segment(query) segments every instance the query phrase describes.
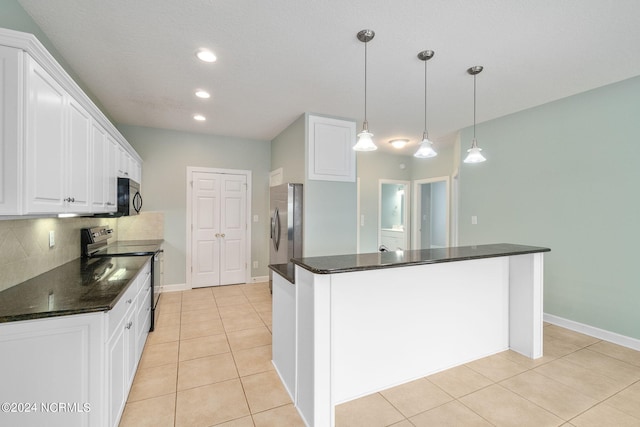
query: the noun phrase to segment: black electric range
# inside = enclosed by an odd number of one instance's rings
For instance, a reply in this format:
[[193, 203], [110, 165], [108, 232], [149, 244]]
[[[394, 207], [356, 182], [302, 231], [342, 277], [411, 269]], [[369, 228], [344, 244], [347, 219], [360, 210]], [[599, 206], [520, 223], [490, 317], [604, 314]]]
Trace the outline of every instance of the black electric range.
[[139, 240], [117, 241], [108, 245], [108, 239], [113, 235], [113, 230], [105, 226], [96, 226], [98, 227], [84, 228], [81, 229], [81, 251], [82, 257], [89, 258], [114, 257], [147, 256], [152, 257], [153, 261], [151, 264], [151, 284], [152, 288], [150, 306], [151, 304], [151, 322], [150, 331], [154, 331], [155, 319], [155, 312], [161, 293], [161, 266], [163, 254], [162, 245], [162, 240]]

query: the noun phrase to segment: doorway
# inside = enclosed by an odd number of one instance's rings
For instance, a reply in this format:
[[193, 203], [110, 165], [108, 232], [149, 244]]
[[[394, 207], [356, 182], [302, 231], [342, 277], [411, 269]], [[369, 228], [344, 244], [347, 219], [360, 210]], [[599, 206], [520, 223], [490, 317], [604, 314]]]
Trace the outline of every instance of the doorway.
[[379, 179], [378, 234], [378, 244], [379, 250], [383, 245], [386, 250], [395, 251], [409, 249], [409, 209], [408, 209], [410, 197], [409, 192], [410, 185], [409, 181]]
[[198, 168], [188, 168], [187, 175], [187, 286], [192, 288], [233, 284], [246, 283], [249, 276], [248, 257], [250, 253], [250, 230], [246, 215], [249, 210], [251, 171]]
[[449, 221], [450, 215], [449, 211], [450, 201], [450, 181], [449, 177], [439, 177], [414, 181], [413, 224], [413, 232], [412, 244], [413, 249], [427, 249], [449, 247], [449, 242], [450, 228]]

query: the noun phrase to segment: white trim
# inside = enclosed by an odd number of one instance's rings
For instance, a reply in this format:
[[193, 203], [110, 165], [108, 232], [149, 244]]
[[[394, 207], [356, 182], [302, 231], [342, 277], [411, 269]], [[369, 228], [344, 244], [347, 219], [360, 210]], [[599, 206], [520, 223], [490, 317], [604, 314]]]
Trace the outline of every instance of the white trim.
[[638, 339], [626, 336], [620, 334], [577, 322], [557, 316], [546, 313], [544, 313], [544, 321], [573, 331], [581, 333], [600, 339], [619, 345], [635, 350], [640, 351], [640, 339]]
[[161, 288], [161, 293], [163, 293], [168, 292], [166, 293], [175, 292], [189, 290], [192, 288], [187, 287], [186, 283], [182, 283], [184, 284], [179, 284], [163, 285]]
[[281, 167], [275, 170], [274, 170], [269, 173], [269, 186], [272, 187], [283, 184], [283, 168]]
[[379, 179], [378, 182], [378, 207], [377, 230], [378, 237], [377, 242], [377, 251], [382, 243], [382, 230], [381, 226], [382, 206], [382, 184], [396, 184], [405, 186], [405, 194], [403, 212], [404, 237], [405, 241], [404, 248], [405, 250], [412, 247], [411, 240], [411, 236], [412, 228], [410, 222], [411, 187], [411, 181], [403, 180]]
[[268, 275], [266, 276], [260, 276], [252, 277], [250, 283], [256, 283], [269, 282], [269, 277]]
[[360, 243], [362, 222], [361, 213], [361, 199], [360, 201], [361, 195], [361, 178], [357, 176], [356, 181], [357, 202], [356, 211], [356, 253], [360, 253]]
[[186, 213], [186, 235], [187, 239], [186, 254], [186, 283], [187, 289], [192, 289], [192, 276], [191, 265], [192, 255], [191, 251], [192, 235], [191, 229], [192, 225], [192, 194], [193, 190], [192, 183], [193, 180], [192, 175], [197, 172], [238, 175], [245, 175], [247, 187], [246, 198], [246, 237], [245, 282], [251, 277], [252, 251], [252, 209], [251, 205], [252, 195], [252, 171], [248, 170], [225, 169], [188, 166], [186, 172], [187, 176]]
[[[445, 246], [447, 247], [451, 246], [450, 242], [451, 230], [451, 199], [450, 176], [441, 176], [432, 178], [416, 180], [413, 181], [412, 217], [413, 219], [412, 224], [411, 245], [411, 249], [417, 249], [420, 241], [420, 219], [419, 210], [420, 202], [417, 198], [421, 196], [420, 185], [441, 182], [445, 182], [446, 188], [446, 239]], [[430, 249], [428, 248], [418, 248], [421, 249]]]

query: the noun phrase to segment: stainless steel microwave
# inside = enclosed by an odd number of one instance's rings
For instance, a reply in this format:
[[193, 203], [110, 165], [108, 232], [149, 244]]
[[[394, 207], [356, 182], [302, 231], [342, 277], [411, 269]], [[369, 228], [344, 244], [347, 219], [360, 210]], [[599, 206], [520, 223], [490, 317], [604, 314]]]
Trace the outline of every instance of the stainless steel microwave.
[[140, 193], [140, 184], [128, 178], [118, 178], [117, 195], [117, 201], [118, 207], [117, 212], [117, 216], [123, 216], [138, 215], [142, 208], [142, 197]]

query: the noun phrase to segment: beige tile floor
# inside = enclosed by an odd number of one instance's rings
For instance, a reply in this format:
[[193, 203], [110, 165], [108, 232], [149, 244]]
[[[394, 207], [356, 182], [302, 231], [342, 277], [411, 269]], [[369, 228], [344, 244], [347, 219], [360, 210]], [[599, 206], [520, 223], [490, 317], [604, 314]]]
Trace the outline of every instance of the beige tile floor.
[[[635, 351], [552, 325], [544, 325], [544, 358], [533, 361], [508, 350], [489, 357], [340, 405], [336, 409], [336, 425], [342, 427], [409, 426], [574, 426], [579, 427], [640, 426], [640, 352]], [[120, 425], [124, 427], [159, 426], [194, 427], [200, 426], [257, 427], [267, 426], [290, 427], [303, 425], [271, 363], [271, 297], [266, 283], [208, 288], [163, 294], [160, 301], [156, 330], [149, 335]]]

